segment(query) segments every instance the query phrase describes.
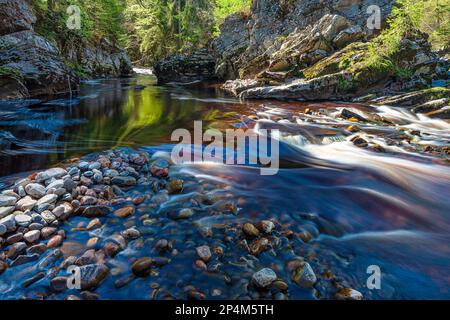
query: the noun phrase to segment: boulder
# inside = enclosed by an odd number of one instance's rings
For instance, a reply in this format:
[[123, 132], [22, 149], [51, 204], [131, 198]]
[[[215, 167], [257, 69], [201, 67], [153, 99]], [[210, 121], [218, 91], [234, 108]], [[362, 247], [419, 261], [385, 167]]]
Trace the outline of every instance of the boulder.
[[191, 55], [173, 55], [158, 62], [154, 67], [154, 74], [157, 76], [159, 85], [173, 82], [185, 84], [200, 81], [214, 80], [216, 78], [215, 73], [215, 60], [212, 54], [206, 49], [199, 49]]

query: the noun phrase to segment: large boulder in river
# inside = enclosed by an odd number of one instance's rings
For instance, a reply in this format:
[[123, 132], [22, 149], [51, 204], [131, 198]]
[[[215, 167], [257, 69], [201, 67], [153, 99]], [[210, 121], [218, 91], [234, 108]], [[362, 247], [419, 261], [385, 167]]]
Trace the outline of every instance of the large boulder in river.
[[154, 74], [157, 76], [159, 85], [172, 82], [183, 83], [185, 84], [197, 81], [202, 81], [213, 80], [216, 78], [215, 73], [215, 60], [212, 54], [206, 49], [199, 49], [191, 55], [181, 55], [177, 54], [161, 60], [154, 67]]

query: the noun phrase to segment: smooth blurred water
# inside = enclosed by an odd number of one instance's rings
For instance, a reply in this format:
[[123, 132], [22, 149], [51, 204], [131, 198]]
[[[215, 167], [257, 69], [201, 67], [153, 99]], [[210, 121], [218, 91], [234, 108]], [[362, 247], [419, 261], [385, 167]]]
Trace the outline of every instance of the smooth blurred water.
[[[304, 254], [314, 253], [318, 261], [363, 293], [365, 297], [375, 299], [450, 299], [450, 167], [443, 161], [413, 152], [406, 146], [388, 146], [382, 137], [377, 141], [388, 149], [389, 153], [379, 153], [355, 147], [349, 140], [349, 134], [343, 128], [351, 123], [335, 120], [332, 113], [345, 106], [333, 103], [312, 104], [266, 101], [248, 102], [244, 103], [221, 96], [211, 88], [188, 89], [177, 87], [156, 87], [152, 77], [139, 76], [128, 80], [104, 80], [85, 83], [77, 101], [67, 102], [4, 104], [0, 106], [0, 175], [5, 176], [20, 172], [44, 168], [72, 157], [119, 146], [129, 146], [154, 151], [171, 152], [170, 133], [177, 128], [192, 129], [194, 120], [205, 120], [204, 126], [222, 129], [235, 127], [274, 128], [281, 130], [280, 171], [276, 176], [261, 176], [258, 168], [243, 165], [197, 164], [178, 166], [177, 170], [207, 181], [219, 181], [230, 187], [227, 191], [240, 200], [240, 213], [236, 220], [273, 218], [292, 230], [302, 232], [308, 230], [315, 238], [303, 246]], [[420, 142], [448, 146], [450, 134], [448, 122], [418, 117], [401, 108], [357, 106], [347, 106], [363, 113], [369, 111], [388, 118], [396, 123], [397, 127], [370, 124], [360, 125], [367, 134], [392, 134], [399, 127], [424, 131]], [[99, 291], [116, 298], [142, 298], [143, 282], [138, 282], [120, 291], [115, 290], [110, 282], [102, 286]], [[366, 289], [367, 269], [369, 265], [379, 265], [382, 273], [381, 291]], [[315, 123], [299, 120], [295, 113], [306, 108], [333, 110], [323, 118], [311, 116]], [[162, 273], [171, 280], [179, 270], [175, 267], [166, 267]], [[244, 116], [258, 112], [259, 121], [251, 121]], [[206, 223], [223, 223], [218, 216]], [[288, 120], [277, 121], [278, 116]], [[306, 295], [300, 291], [298, 298]]]

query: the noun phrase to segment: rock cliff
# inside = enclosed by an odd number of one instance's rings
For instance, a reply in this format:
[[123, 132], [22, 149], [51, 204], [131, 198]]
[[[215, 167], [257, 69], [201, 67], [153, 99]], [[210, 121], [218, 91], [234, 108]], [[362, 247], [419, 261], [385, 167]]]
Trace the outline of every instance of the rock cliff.
[[106, 41], [96, 45], [88, 43], [79, 43], [75, 48], [65, 48], [59, 44], [49, 40], [36, 33], [33, 27], [36, 22], [36, 17], [28, 1], [24, 0], [0, 0], [0, 19], [2, 23], [0, 27], [0, 99], [22, 98], [63, 93], [77, 89], [80, 77], [118, 76], [131, 73], [132, 67], [126, 52]]

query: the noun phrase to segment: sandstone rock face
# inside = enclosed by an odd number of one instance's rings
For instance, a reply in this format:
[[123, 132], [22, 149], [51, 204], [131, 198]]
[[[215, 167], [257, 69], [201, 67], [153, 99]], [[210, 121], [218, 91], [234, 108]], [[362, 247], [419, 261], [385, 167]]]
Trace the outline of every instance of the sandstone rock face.
[[201, 49], [190, 55], [174, 55], [160, 61], [154, 66], [154, 72], [158, 79], [158, 84], [163, 84], [172, 82], [183, 83], [190, 83], [196, 81], [201, 81], [212, 80], [216, 78], [215, 73], [215, 60], [212, 54], [206, 49]]

